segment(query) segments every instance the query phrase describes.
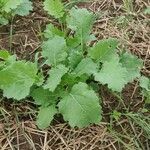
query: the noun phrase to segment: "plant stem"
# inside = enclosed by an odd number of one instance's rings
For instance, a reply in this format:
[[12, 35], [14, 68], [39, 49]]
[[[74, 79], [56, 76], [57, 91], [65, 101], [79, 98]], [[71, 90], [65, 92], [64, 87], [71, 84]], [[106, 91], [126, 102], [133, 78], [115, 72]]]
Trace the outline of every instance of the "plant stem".
[[13, 29], [13, 25], [12, 25], [14, 17], [11, 18], [10, 33], [9, 44], [9, 48], [12, 53], [12, 41]]

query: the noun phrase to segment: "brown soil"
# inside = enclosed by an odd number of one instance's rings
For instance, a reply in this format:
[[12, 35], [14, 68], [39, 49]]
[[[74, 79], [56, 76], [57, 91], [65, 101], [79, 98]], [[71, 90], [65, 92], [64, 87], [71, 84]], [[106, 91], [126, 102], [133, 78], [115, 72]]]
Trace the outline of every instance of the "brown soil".
[[[113, 124], [114, 131], [123, 135], [125, 134], [124, 129], [130, 136], [127, 138], [123, 138], [123, 143], [108, 129], [111, 121], [110, 114], [115, 110], [124, 113], [125, 111], [124, 106], [119, 102], [117, 97], [108, 91], [105, 87], [101, 87], [101, 92], [103, 111], [103, 120], [101, 124], [96, 126], [95, 125], [82, 129], [72, 129], [65, 123], [56, 119], [53, 125], [48, 128], [50, 129], [43, 131], [36, 128], [35, 121], [36, 107], [30, 102], [15, 103], [10, 100], [6, 100], [1, 103], [3, 113], [0, 117], [0, 149], [5, 150], [46, 150], [126, 150], [125, 144], [134, 150], [136, 149], [132, 138], [137, 134], [143, 146], [144, 150], [148, 150], [150, 146], [150, 141], [145, 136], [142, 130], [134, 124], [130, 123], [126, 117], [121, 117], [119, 121]], [[94, 12], [100, 16], [94, 26], [93, 32], [97, 37], [99, 39], [110, 37], [115, 37], [119, 39], [121, 44], [120, 48], [130, 51], [144, 60], [144, 67], [141, 72], [149, 77], [150, 77], [150, 39], [149, 16], [143, 14], [143, 9], [150, 4], [149, 0], [138, 0], [134, 5], [135, 11], [136, 13], [132, 15], [132, 18], [127, 25], [120, 27], [116, 24], [116, 18], [119, 16], [125, 16], [127, 15], [123, 8], [123, 3], [119, 0], [109, 0], [105, 1], [101, 0], [85, 3], [80, 3], [78, 7], [84, 7]], [[49, 18], [43, 10], [41, 0], [34, 0], [34, 10], [29, 16], [23, 17], [16, 16], [11, 24], [4, 26], [0, 26], [0, 49], [7, 49], [12, 53], [17, 55], [19, 59], [33, 60], [34, 55], [36, 51], [40, 50], [40, 46], [43, 40], [42, 33], [47, 23], [51, 22], [56, 23], [53, 19]], [[128, 84], [123, 91], [122, 98], [126, 107], [132, 112], [138, 112], [144, 107], [143, 98], [137, 82]], [[10, 29], [12, 28], [12, 34], [11, 36]]]

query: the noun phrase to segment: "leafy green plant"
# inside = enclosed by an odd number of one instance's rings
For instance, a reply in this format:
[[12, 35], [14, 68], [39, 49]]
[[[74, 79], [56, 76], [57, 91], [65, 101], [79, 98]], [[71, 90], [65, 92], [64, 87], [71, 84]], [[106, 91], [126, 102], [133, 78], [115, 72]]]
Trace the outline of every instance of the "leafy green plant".
[[[27, 97], [33, 97], [35, 104], [39, 106], [39, 110], [37, 118], [37, 124], [39, 128], [43, 129], [49, 126], [52, 121], [54, 116], [58, 114], [62, 115], [65, 121], [68, 121], [69, 125], [73, 127], [85, 127], [92, 123], [99, 124], [102, 118], [101, 98], [100, 93], [97, 93], [99, 86], [103, 85], [107, 85], [111, 92], [120, 93], [126, 84], [133, 81], [135, 79], [140, 77], [140, 72], [143, 62], [131, 53], [125, 52], [118, 53], [117, 48], [118, 44], [118, 40], [114, 38], [103, 39], [97, 42], [97, 39], [91, 34], [91, 30], [96, 18], [94, 14], [86, 9], [81, 9], [74, 7], [70, 10], [66, 10], [64, 4], [59, 0], [45, 0], [44, 5], [45, 10], [52, 16], [57, 19], [61, 23], [61, 27], [57, 27], [51, 24], [47, 25], [46, 29], [44, 33], [45, 40], [42, 45], [41, 55], [43, 58], [43, 62], [37, 62], [37, 58], [35, 62], [27, 62], [23, 60], [16, 60], [15, 56], [9, 55], [7, 51], [1, 51], [0, 56], [1, 59], [0, 64], [0, 88], [3, 92], [3, 95], [8, 98], [12, 98], [16, 100], [21, 100]], [[94, 46], [90, 46], [91, 41], [95, 41]], [[93, 81], [97, 86], [92, 85]], [[45, 70], [45, 66], [50, 69]]]
[[12, 0], [14, 1], [10, 0], [0, 0], [0, 24], [4, 25], [8, 24], [9, 17], [10, 19], [12, 15], [13, 16], [17, 14], [17, 15], [24, 16], [29, 14], [29, 10], [30, 11], [33, 9], [32, 4], [32, 2], [28, 0]]

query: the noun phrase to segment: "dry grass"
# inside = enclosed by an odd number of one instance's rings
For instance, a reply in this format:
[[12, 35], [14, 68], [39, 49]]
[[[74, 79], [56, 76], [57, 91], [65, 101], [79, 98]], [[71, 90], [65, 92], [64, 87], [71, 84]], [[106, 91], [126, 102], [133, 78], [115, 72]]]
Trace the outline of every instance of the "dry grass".
[[[126, 117], [119, 118], [121, 120], [111, 122], [107, 117], [110, 113], [116, 100], [104, 96], [103, 101], [104, 117], [104, 121], [99, 125], [81, 129], [72, 129], [64, 123], [56, 123], [47, 130], [43, 131], [37, 129], [34, 121], [36, 112], [34, 107], [30, 103], [12, 104], [1, 102], [0, 131], [0, 149], [3, 150], [124, 150], [128, 149], [133, 150], [149, 150], [150, 142], [143, 130], [140, 128], [133, 122]], [[144, 60], [144, 65], [142, 73], [150, 77], [150, 16], [144, 14], [143, 12], [146, 7], [150, 5], [150, 0], [135, 0], [132, 11], [130, 12], [126, 10], [125, 6], [121, 0], [92, 0], [91, 2], [81, 3], [78, 7], [85, 7], [96, 13], [99, 16], [97, 21], [94, 26], [93, 33], [100, 39], [111, 37], [115, 37], [119, 39], [121, 44], [119, 47], [135, 54]], [[16, 54], [20, 58], [31, 60], [33, 59], [35, 51], [37, 51], [40, 47], [42, 39], [41, 33], [47, 22], [54, 22], [50, 19], [42, 12], [41, 1], [36, 0], [34, 11], [31, 15], [24, 18], [16, 18], [12, 24], [13, 32], [12, 36], [9, 34], [10, 24], [6, 27], [0, 27], [0, 49], [7, 49]], [[134, 83], [123, 91], [124, 97], [134, 103], [132, 106], [133, 111], [138, 111], [143, 105], [143, 98], [140, 96], [138, 87], [136, 83]], [[119, 20], [122, 15], [123, 22]], [[137, 146], [143, 147], [141, 149]]]
[[107, 148], [110, 149], [114, 147], [115, 147], [116, 140], [112, 138], [112, 136], [107, 132], [107, 128], [103, 124], [96, 127], [92, 126], [88, 128], [80, 129], [71, 129], [65, 124], [58, 124], [54, 126], [50, 126], [50, 128], [46, 131], [42, 131], [38, 130], [32, 121], [24, 121], [26, 122], [14, 123], [13, 121], [11, 125], [9, 122], [9, 126], [10, 125], [8, 129], [6, 128], [2, 130], [2, 134], [0, 137], [0, 145], [1, 150], [15, 149], [26, 150], [34, 149], [35, 150], [55, 150], [53, 149], [60, 150], [78, 150], [83, 149], [81, 150], [91, 149], [91, 150], [95, 149], [100, 149], [102, 150]]

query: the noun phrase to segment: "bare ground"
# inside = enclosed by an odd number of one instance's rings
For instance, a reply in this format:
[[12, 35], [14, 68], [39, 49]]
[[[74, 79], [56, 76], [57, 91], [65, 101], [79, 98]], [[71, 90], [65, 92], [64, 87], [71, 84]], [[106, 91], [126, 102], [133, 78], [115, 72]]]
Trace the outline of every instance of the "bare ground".
[[[150, 150], [150, 140], [141, 127], [137, 126], [135, 122], [124, 116], [123, 116], [117, 121], [111, 120], [110, 114], [115, 110], [124, 113], [124, 106], [118, 102], [118, 98], [114, 95], [110, 94], [105, 87], [101, 88], [103, 112], [104, 112], [102, 124], [98, 125], [93, 125], [87, 128], [81, 129], [72, 129], [65, 123], [61, 120], [56, 119], [52, 125], [47, 130], [43, 131], [36, 128], [35, 121], [36, 107], [29, 101], [18, 103], [13, 102], [10, 100], [2, 100], [0, 109], [1, 111], [0, 122], [0, 149], [5, 150], [80, 150], [124, 150], [128, 149], [133, 150]], [[97, 0], [86, 3], [80, 3], [78, 7], [83, 7], [87, 8], [95, 13], [99, 16], [93, 28], [93, 32], [97, 37], [99, 39], [110, 37], [115, 37], [119, 39], [121, 43], [119, 47], [131, 52], [144, 60], [144, 66], [141, 72], [150, 78], [150, 16], [143, 13], [144, 9], [148, 6], [150, 6], [150, 0], [136, 0], [134, 3], [134, 11], [129, 14], [124, 8], [123, 2], [120, 0]], [[36, 51], [40, 50], [40, 46], [42, 42], [42, 32], [44, 29], [46, 24], [50, 22], [57, 24], [53, 19], [47, 17], [46, 13], [42, 10], [42, 3], [40, 0], [36, 0], [34, 3], [34, 11], [27, 17], [17, 17], [8, 25], [0, 28], [0, 49], [6, 49], [17, 55], [19, 59], [32, 60]], [[128, 107], [130, 111], [135, 113], [140, 112], [144, 105], [144, 99], [139, 92], [141, 92], [136, 81], [126, 86], [126, 87], [123, 91], [123, 99], [126, 107]], [[150, 113], [143, 114], [149, 117]], [[121, 16], [126, 19], [119, 20]], [[9, 32], [12, 27], [12, 33]]]

